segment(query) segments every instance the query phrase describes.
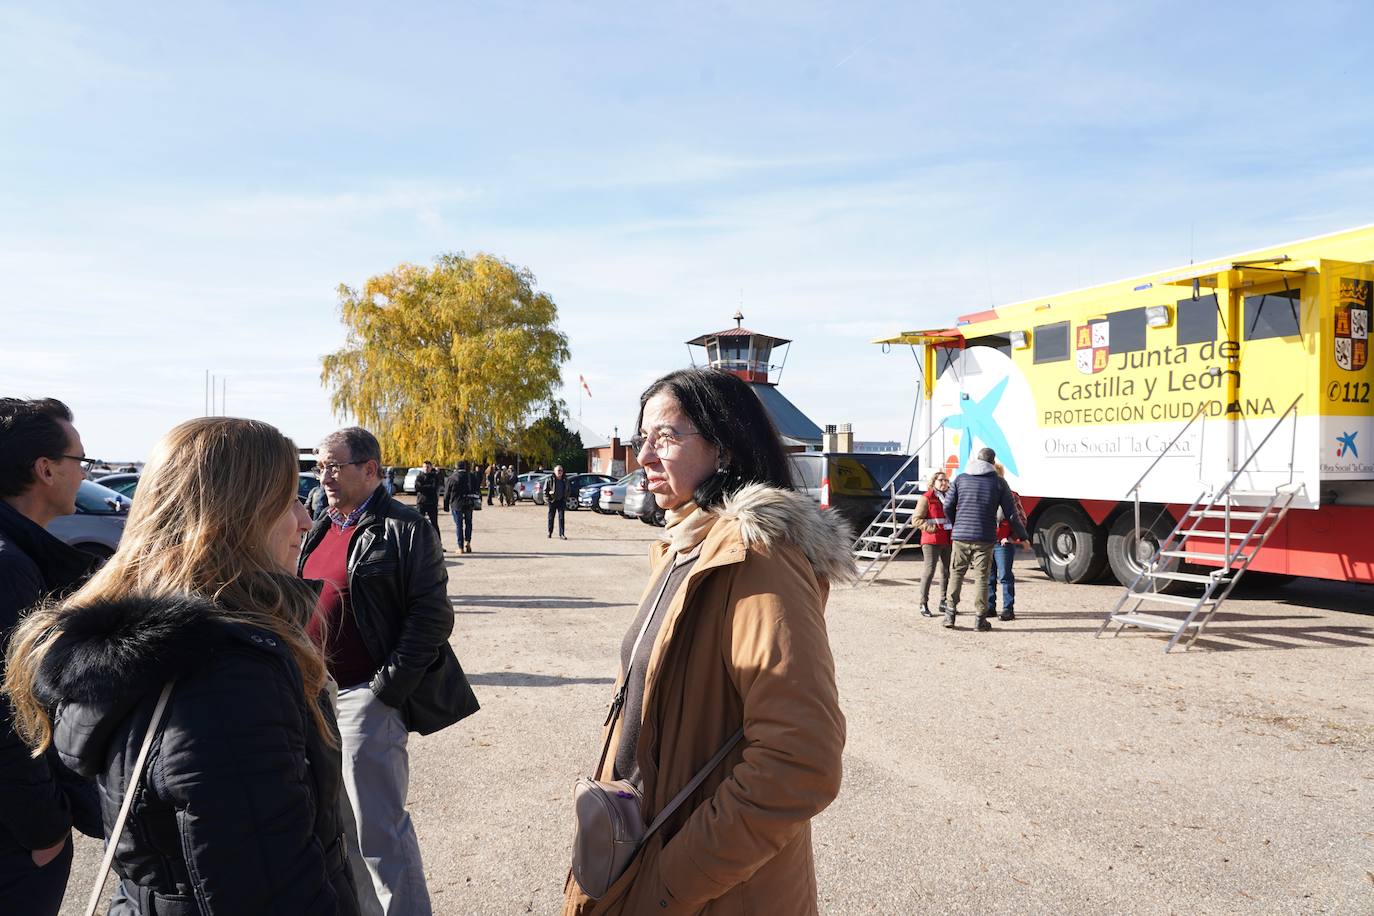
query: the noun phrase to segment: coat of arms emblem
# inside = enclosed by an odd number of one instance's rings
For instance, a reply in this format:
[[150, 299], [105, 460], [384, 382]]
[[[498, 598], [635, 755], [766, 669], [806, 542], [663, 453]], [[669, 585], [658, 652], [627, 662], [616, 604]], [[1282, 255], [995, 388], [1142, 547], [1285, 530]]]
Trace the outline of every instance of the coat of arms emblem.
[[1077, 327], [1075, 348], [1077, 368], [1082, 374], [1094, 374], [1106, 368], [1109, 351], [1109, 325], [1107, 319], [1097, 319]]
[[1334, 355], [1337, 365], [1344, 370], [1356, 371], [1364, 368], [1368, 360], [1368, 332], [1371, 289], [1374, 285], [1371, 281], [1348, 278], [1340, 278], [1339, 283], [1339, 293], [1335, 311], [1334, 344]]

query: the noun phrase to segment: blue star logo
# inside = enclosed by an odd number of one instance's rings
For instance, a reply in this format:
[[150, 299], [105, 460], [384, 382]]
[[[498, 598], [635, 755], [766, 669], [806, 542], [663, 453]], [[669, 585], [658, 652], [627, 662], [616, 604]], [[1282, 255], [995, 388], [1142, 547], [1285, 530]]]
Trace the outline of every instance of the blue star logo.
[[1013, 474], [1019, 473], [1012, 449], [993, 414], [1007, 386], [1009, 378], [1004, 378], [979, 401], [966, 394], [961, 396], [961, 414], [951, 416], [944, 421], [947, 428], [965, 430], [960, 443], [960, 468], [965, 467], [972, 452], [974, 438], [978, 439], [994, 450], [1009, 472]]
[[1336, 453], [1338, 457], [1343, 457], [1346, 451], [1349, 451], [1352, 456], [1358, 459], [1358, 451], [1354, 441], [1358, 434], [1358, 431], [1344, 433], [1340, 436], [1336, 437], [1339, 444]]

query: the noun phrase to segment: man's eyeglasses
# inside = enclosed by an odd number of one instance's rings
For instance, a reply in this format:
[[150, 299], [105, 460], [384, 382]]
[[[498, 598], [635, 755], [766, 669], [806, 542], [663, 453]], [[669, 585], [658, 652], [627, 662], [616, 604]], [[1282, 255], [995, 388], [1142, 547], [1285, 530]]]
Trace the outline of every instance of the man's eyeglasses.
[[629, 444], [636, 454], [642, 451], [646, 444], [651, 444], [655, 452], [660, 453], [670, 452], [680, 446], [683, 439], [693, 436], [702, 436], [701, 432], [678, 433], [665, 429], [661, 429], [648, 436], [641, 434], [634, 436], [629, 440]]
[[317, 464], [314, 468], [314, 472], [321, 477], [327, 476], [332, 474], [336, 475], [342, 468], [351, 465], [365, 464], [367, 461], [351, 461], [347, 462], [333, 462], [326, 464]]
[[79, 463], [83, 471], [89, 472], [93, 466], [99, 462], [99, 459], [84, 456], [80, 456], [61, 454], [57, 458], [73, 460]]

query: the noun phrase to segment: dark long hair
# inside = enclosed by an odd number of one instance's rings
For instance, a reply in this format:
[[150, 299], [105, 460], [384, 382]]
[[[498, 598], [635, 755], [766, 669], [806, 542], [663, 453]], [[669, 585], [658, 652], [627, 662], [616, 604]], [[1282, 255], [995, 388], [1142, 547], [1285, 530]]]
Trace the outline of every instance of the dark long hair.
[[737, 376], [719, 369], [688, 368], [671, 372], [652, 383], [642, 394], [636, 428], [642, 429], [644, 406], [654, 396], [665, 392], [675, 399], [683, 412], [707, 441], [720, 449], [724, 459], [722, 467], [698, 486], [693, 499], [700, 508], [712, 508], [720, 505], [730, 495], [750, 483], [762, 483], [784, 489], [793, 489], [790, 467], [780, 435], [753, 390]]

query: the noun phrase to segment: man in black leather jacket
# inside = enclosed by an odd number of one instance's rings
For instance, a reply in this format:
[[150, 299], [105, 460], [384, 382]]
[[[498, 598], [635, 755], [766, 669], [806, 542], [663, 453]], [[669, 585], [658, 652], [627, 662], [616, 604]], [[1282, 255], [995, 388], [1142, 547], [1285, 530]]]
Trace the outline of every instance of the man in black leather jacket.
[[380, 449], [376, 438], [355, 426], [328, 435], [318, 450], [321, 479], [330, 507], [306, 537], [299, 569], [305, 579], [323, 580], [319, 608], [310, 628], [329, 647], [328, 669], [339, 684], [338, 717], [344, 753], [344, 783], [355, 814], [361, 860], [356, 872], [363, 897], [369, 884], [376, 892], [375, 904], [364, 900], [363, 911], [425, 915], [431, 912], [416, 835], [405, 807], [409, 770], [407, 732], [429, 734], [476, 712], [477, 702], [448, 641], [455, 619], [447, 593], [447, 574], [437, 533], [419, 514], [386, 495], [380, 479]]
[[442, 476], [430, 460], [425, 460], [423, 464], [423, 471], [417, 475], [415, 484], [416, 500], [416, 511], [429, 520], [433, 527], [438, 540], [443, 543], [438, 520], [439, 496], [443, 481]]
[[[21, 613], [49, 594], [73, 589], [90, 571], [95, 558], [60, 541], [43, 529], [54, 518], [74, 512], [76, 491], [84, 477], [84, 449], [68, 408], [59, 401], [0, 398], [0, 653]], [[13, 731], [10, 705], [0, 700], [0, 913], [58, 914], [72, 863], [71, 827], [96, 837], [103, 835], [95, 784], [82, 780], [61, 764], [52, 748], [37, 759]]]

